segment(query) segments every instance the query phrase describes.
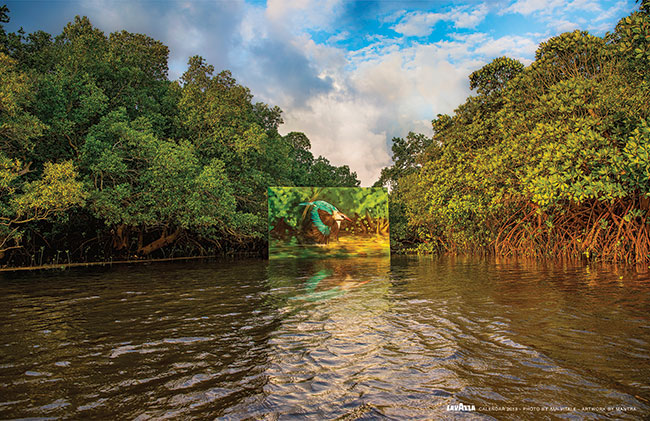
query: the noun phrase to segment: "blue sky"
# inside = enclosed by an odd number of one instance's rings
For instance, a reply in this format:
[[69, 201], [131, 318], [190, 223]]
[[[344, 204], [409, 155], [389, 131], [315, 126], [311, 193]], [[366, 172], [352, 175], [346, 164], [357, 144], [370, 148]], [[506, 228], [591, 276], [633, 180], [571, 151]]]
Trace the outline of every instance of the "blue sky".
[[449, 114], [470, 95], [468, 75], [496, 57], [507, 55], [529, 65], [539, 43], [563, 32], [579, 29], [601, 36], [613, 30], [618, 20], [639, 8], [633, 0], [610, 0], [370, 1], [316, 0], [222, 1], [135, 1], [68, 0], [62, 1], [7, 1], [11, 20], [6, 29], [15, 30], [21, 26], [28, 32], [42, 29], [56, 36], [75, 15], [87, 15], [93, 24], [107, 33], [123, 29], [146, 34], [160, 40], [170, 47], [170, 78], [177, 79], [185, 70], [188, 56], [201, 55], [218, 70], [229, 69], [240, 83], [251, 88], [256, 100], [279, 106], [285, 111], [281, 133], [304, 131], [311, 140], [313, 154], [326, 156], [336, 165], [348, 164], [359, 176], [363, 185], [370, 185], [378, 178], [381, 168], [390, 164], [390, 138], [404, 136], [411, 130], [431, 135], [431, 120], [441, 113]]

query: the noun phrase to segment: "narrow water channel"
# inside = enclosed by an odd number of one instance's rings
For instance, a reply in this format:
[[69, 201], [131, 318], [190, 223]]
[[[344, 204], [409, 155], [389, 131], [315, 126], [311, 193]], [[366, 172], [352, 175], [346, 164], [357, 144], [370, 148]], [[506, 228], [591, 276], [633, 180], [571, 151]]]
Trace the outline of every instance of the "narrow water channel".
[[509, 260], [434, 258], [365, 259], [258, 261], [254, 260], [192, 263], [161, 263], [152, 265], [0, 275], [0, 419], [28, 418], [57, 419], [423, 419], [535, 419], [541, 418], [642, 419], [650, 417], [650, 274], [635, 269]]

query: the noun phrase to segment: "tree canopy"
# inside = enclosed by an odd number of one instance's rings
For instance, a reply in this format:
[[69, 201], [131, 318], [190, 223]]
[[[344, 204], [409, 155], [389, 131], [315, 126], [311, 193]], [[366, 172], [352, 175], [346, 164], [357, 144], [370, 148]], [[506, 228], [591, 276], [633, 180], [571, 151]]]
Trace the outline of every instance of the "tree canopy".
[[147, 35], [120, 31], [107, 35], [93, 26], [88, 18], [78, 16], [55, 37], [42, 31], [7, 33], [2, 25], [9, 21], [10, 12], [6, 6], [0, 7], [0, 265], [19, 265], [55, 262], [63, 251], [69, 261], [252, 251], [263, 253], [267, 228], [267, 186], [359, 186], [357, 175], [346, 166], [336, 167], [325, 158], [312, 156], [308, 136], [297, 132], [281, 136], [282, 112], [278, 107], [253, 101], [253, 94], [226, 70], [218, 72], [200, 56], [189, 57], [187, 70], [178, 81], [168, 80], [168, 47]]
[[470, 75], [470, 87], [476, 91], [450, 115], [439, 115], [433, 122], [433, 138], [409, 134], [406, 140], [395, 138], [393, 148], [395, 165], [384, 170], [378, 184], [394, 186], [392, 199], [403, 206], [404, 238], [411, 238], [419, 251], [471, 252], [544, 256], [582, 256], [623, 261], [650, 261], [650, 178], [650, 17], [645, 0], [640, 10], [621, 20], [613, 33], [599, 38], [581, 30], [565, 33], [540, 43], [533, 62], [528, 66], [508, 57], [497, 58]]

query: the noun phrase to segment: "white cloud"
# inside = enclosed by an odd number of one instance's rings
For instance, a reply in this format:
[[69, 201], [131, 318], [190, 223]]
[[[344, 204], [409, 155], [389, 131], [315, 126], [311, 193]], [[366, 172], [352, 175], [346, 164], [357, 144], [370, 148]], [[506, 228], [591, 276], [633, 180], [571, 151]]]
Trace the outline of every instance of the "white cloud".
[[476, 8], [471, 9], [467, 6], [462, 6], [445, 13], [432, 13], [413, 12], [405, 14], [398, 23], [391, 27], [396, 32], [406, 36], [410, 36], [423, 37], [431, 34], [436, 23], [440, 21], [449, 21], [453, 22], [456, 28], [474, 28], [483, 21], [488, 12], [488, 8], [486, 4], [479, 4]]
[[630, 4], [623, 1], [619, 1], [613, 6], [604, 11], [597, 16], [596, 21], [602, 22], [603, 21], [609, 20], [618, 14], [623, 14], [621, 13], [628, 14], [637, 8], [635, 6]]
[[595, 0], [575, 0], [571, 1], [553, 0], [517, 0], [499, 14], [512, 13], [517, 13], [527, 16], [532, 15], [540, 22], [544, 23], [547, 29], [547, 36], [578, 29], [587, 30], [595, 34], [600, 34], [612, 29], [614, 25], [611, 21], [617, 15], [622, 16], [631, 12], [635, 8], [630, 2], [620, 1], [603, 10], [603, 6], [608, 3]]
[[251, 6], [246, 9], [244, 17], [241, 21], [239, 27], [239, 33], [243, 43], [249, 43], [259, 39], [269, 38], [268, 29], [266, 23], [265, 9], [259, 7]]
[[[347, 72], [327, 70], [334, 81], [335, 90], [312, 97], [304, 108], [286, 110], [285, 125], [281, 128], [284, 133], [295, 130], [305, 132], [312, 141], [313, 153], [325, 155], [335, 165], [347, 164], [358, 173], [363, 185], [371, 185], [379, 176], [382, 167], [390, 164], [389, 141], [394, 136], [404, 136], [411, 130], [431, 135], [431, 121], [438, 113], [449, 114], [470, 95], [468, 75], [498, 55], [507, 55], [529, 63], [537, 45], [535, 40], [517, 36], [508, 36], [495, 39], [486, 34], [477, 33], [455, 37], [455, 41], [442, 41], [432, 44], [418, 44], [408, 47], [401, 46], [393, 40], [379, 41], [360, 50], [345, 55], [350, 67]], [[316, 61], [324, 60], [319, 66], [327, 67], [327, 56], [335, 53], [330, 46], [326, 52], [318, 44], [306, 43], [305, 51], [321, 51], [317, 54], [311, 53]]]
[[498, 14], [516, 13], [526, 16], [532, 16], [546, 27], [546, 37], [575, 30], [588, 30], [595, 34], [601, 34], [613, 28], [612, 18], [629, 13], [632, 9], [629, 2], [620, 1], [603, 11], [603, 7], [606, 2], [594, 0], [574, 0], [570, 1], [554, 0], [517, 0]]
[[593, 12], [595, 13], [603, 11], [597, 1], [591, 0], [574, 0], [568, 4], [566, 8], [569, 10], [579, 10]]
[[376, 131], [382, 110], [375, 104], [342, 92], [334, 92], [310, 99], [308, 108], [292, 110], [285, 115], [285, 125], [281, 128], [285, 133], [293, 130], [305, 132], [311, 141], [314, 155], [323, 155], [336, 165], [350, 165], [351, 169], [356, 172], [364, 185], [371, 185], [378, 177], [381, 168], [390, 164], [390, 158], [386, 146], [386, 132]]
[[497, 39], [487, 38], [473, 51], [488, 59], [505, 55], [518, 59], [526, 64], [531, 61], [527, 58], [533, 56], [539, 44], [538, 40], [526, 37], [513, 35], [507, 35]]
[[467, 8], [463, 9], [459, 8], [452, 11], [449, 15], [450, 19], [454, 22], [456, 28], [475, 28], [478, 24], [482, 22], [486, 16], [488, 12], [488, 7], [484, 4], [480, 4], [477, 8], [469, 12], [463, 11]]
[[312, 30], [332, 29], [335, 22], [335, 18], [342, 4], [342, 0], [268, 0], [266, 6], [266, 12], [269, 19], [276, 24], [281, 25], [294, 34], [299, 34], [308, 28]]
[[328, 38], [327, 43], [334, 43], [348, 39], [350, 37], [350, 33], [346, 31], [344, 31], [339, 33]]
[[529, 15], [538, 12], [543, 11], [549, 13], [554, 9], [564, 3], [562, 0], [517, 0], [507, 8], [502, 11], [501, 14], [508, 13], [518, 13], [524, 15]]
[[393, 23], [400, 19], [407, 13], [406, 10], [401, 9], [403, 10], [398, 10], [388, 15], [381, 18], [380, 19], [381, 22], [386, 23]]
[[445, 15], [438, 13], [425, 13], [413, 12], [405, 15], [400, 22], [392, 27], [391, 28], [396, 32], [406, 36], [414, 36], [421, 37], [430, 35], [433, 32], [433, 28], [436, 23], [444, 19]]
[[583, 28], [582, 26], [574, 22], [566, 20], [556, 20], [552, 22], [551, 21], [550, 25], [556, 32], [561, 33], [567, 32]]
[[394, 49], [381, 55], [373, 53], [348, 55], [347, 59], [353, 63], [351, 72], [330, 72], [335, 79], [336, 90], [310, 98], [306, 107], [290, 109], [285, 113], [285, 123], [281, 128], [283, 133], [296, 130], [305, 132], [312, 142], [314, 155], [324, 155], [335, 165], [348, 164], [358, 175], [363, 185], [370, 185], [378, 179], [382, 167], [390, 165], [390, 158], [388, 141], [395, 136], [403, 136], [411, 130], [431, 134], [431, 120], [438, 113], [450, 113], [469, 94], [467, 78], [469, 68], [452, 64], [445, 59], [449, 54], [443, 46], [420, 45], [400, 50]]

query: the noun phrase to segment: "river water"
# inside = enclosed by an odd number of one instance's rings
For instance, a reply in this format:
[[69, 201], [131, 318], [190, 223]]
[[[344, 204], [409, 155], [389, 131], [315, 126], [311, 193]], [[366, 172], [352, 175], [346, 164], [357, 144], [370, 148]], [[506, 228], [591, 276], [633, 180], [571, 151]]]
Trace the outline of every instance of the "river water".
[[395, 257], [388, 259], [289, 260], [275, 261], [252, 260], [176, 263], [0, 275], [0, 419], [318, 419], [642, 419], [650, 417], [650, 275], [637, 269], [509, 260]]

